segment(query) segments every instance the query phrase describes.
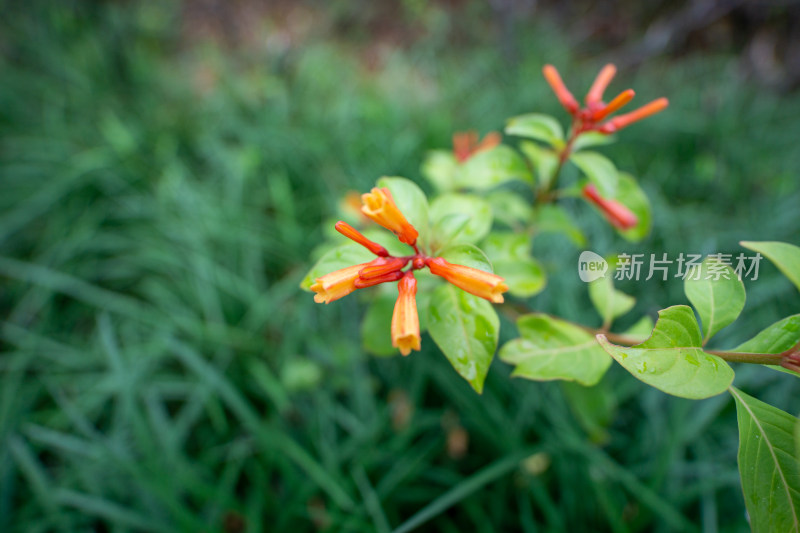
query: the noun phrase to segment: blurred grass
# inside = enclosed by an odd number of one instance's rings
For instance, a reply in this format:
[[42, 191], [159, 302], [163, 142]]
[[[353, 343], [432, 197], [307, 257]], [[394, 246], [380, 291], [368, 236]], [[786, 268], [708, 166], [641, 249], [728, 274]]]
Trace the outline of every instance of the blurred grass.
[[[735, 415], [726, 396], [692, 403], [647, 390], [617, 368], [595, 389], [508, 380], [508, 367], [495, 364], [480, 398], [461, 380], [425, 337], [425, 350], [409, 358], [371, 359], [361, 353], [358, 318], [364, 310], [355, 296], [324, 308], [297, 290], [312, 248], [322, 240], [321, 221], [333, 214], [344, 191], [367, 189], [382, 174], [418, 177], [424, 150], [446, 146], [454, 129], [500, 129], [503, 118], [531, 110], [560, 114], [539, 73], [542, 62], [554, 62], [579, 94], [602, 62], [573, 57], [563, 37], [543, 19], [521, 38], [519, 63], [508, 63], [490, 35], [479, 35], [456, 50], [444, 37], [455, 23], [438, 10], [410, 9], [432, 33], [402, 49], [380, 47], [376, 64], [364, 58], [364, 42], [322, 38], [283, 45], [281, 27], [266, 25], [264, 47], [236, 51], [181, 39], [177, 4], [69, 2], [9, 4], [0, 35], [0, 310], [0, 531], [409, 531], [416, 527], [438, 531], [746, 531], [736, 466]], [[638, 248], [619, 243], [585, 211], [575, 210], [599, 251], [734, 252], [740, 239], [797, 241], [800, 157], [794, 147], [800, 98], [776, 96], [739, 82], [730, 57], [657, 58], [636, 73], [623, 72], [615, 87], [635, 86], [640, 100], [669, 95], [671, 111], [618, 136], [622, 142], [608, 151], [642, 180], [657, 210], [653, 237]], [[579, 252], [557, 239], [534, 243], [553, 275], [549, 289], [532, 300], [533, 307], [587, 323], [596, 321], [570, 269]], [[797, 293], [764, 262], [760, 281], [750, 284], [743, 325], [720, 335], [720, 345], [731, 345], [797, 308]], [[748, 368], [736, 383], [794, 413], [796, 386], [786, 375]], [[624, 287], [639, 296], [642, 313], [684, 301], [679, 283]], [[469, 452], [461, 459], [452, 446], [466, 432]], [[596, 407], [576, 414], [575, 401]], [[483, 13], [475, 6], [467, 15], [478, 22]]]

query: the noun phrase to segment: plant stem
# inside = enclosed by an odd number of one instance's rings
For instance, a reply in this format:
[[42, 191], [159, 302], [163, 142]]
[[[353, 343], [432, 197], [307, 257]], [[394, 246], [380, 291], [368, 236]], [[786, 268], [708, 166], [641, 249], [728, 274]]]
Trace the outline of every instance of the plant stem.
[[[704, 350], [705, 353], [715, 355], [726, 361], [731, 362], [774, 365], [781, 365], [788, 352], [772, 354], [745, 352], [738, 352], [714, 350]], [[604, 334], [608, 340], [616, 344], [628, 346], [632, 346], [640, 343], [640, 341], [621, 335], [606, 332], [602, 330], [590, 330], [596, 334]]]

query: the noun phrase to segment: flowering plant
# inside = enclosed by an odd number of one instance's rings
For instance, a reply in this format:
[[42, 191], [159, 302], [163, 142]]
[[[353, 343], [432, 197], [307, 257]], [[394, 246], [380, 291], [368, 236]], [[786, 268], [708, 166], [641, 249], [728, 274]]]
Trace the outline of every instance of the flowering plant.
[[[560, 200], [568, 197], [586, 200], [624, 240], [641, 241], [650, 231], [651, 211], [649, 201], [633, 176], [619, 170], [611, 160], [590, 148], [613, 142], [612, 134], [667, 108], [668, 101], [661, 97], [631, 112], [613, 116], [635, 97], [629, 88], [606, 103], [602, 98], [616, 71], [613, 65], [603, 67], [580, 106], [554, 67], [546, 65], [542, 73], [572, 121], [567, 133], [555, 118], [535, 112], [509, 119], [504, 134], [522, 139], [516, 149], [501, 142], [501, 136], [493, 131], [480, 140], [476, 131], [453, 135], [453, 150], [436, 150], [427, 156], [421, 170], [436, 193], [430, 202], [420, 187], [406, 178], [384, 177], [370, 193], [364, 194], [358, 216], [348, 201], [345, 216], [334, 228], [355, 243], [323, 246], [320, 257], [301, 285], [319, 302], [330, 303], [361, 288], [375, 287], [377, 292], [364, 320], [364, 347], [380, 355], [419, 350], [425, 329], [464, 380], [480, 393], [498, 344], [500, 323], [495, 306], [516, 319], [519, 335], [500, 347], [499, 359], [514, 366], [513, 376], [536, 380], [568, 380], [587, 386], [597, 385], [614, 360], [638, 379], [666, 393], [684, 398], [703, 399], [728, 391], [736, 402], [740, 428], [739, 464], [747, 507], [754, 531], [800, 531], [800, 479], [795, 442], [796, 418], [733, 387], [734, 371], [729, 363], [761, 364], [800, 376], [800, 314], [785, 318], [738, 347], [728, 350], [710, 350], [705, 345], [718, 331], [734, 322], [745, 305], [745, 287], [731, 267], [711, 257], [688, 270], [683, 287], [691, 306], [677, 305], [660, 310], [656, 324], [646, 315], [625, 332], [611, 332], [615, 319], [631, 311], [636, 299], [615, 289], [611, 276], [601, 276], [587, 284], [590, 298], [602, 319], [602, 328], [594, 329], [539, 312], [519, 314], [527, 299], [546, 287], [546, 271], [531, 254], [531, 236], [543, 232], [558, 232], [583, 247], [586, 239]], [[800, 247], [777, 242], [742, 242], [743, 246], [766, 256], [800, 288]], [[578, 178], [563, 184], [566, 166], [577, 168]], [[368, 226], [371, 221], [392, 232], [395, 238]], [[513, 307], [503, 303], [505, 292], [515, 299]], [[397, 292], [385, 290], [396, 282]], [[521, 183], [528, 191], [517, 192]]]

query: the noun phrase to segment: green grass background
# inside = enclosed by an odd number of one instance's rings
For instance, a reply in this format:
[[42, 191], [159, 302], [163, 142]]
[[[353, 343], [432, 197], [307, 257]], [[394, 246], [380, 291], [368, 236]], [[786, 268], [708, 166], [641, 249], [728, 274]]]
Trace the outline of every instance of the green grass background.
[[[665, 396], [614, 368], [596, 389], [509, 379], [510, 367], [495, 361], [481, 397], [460, 379], [425, 335], [423, 351], [406, 358], [371, 359], [360, 347], [359, 322], [365, 307], [357, 295], [323, 307], [297, 288], [343, 192], [368, 189], [380, 175], [403, 175], [422, 183], [418, 166], [427, 150], [449, 146], [452, 131], [501, 129], [506, 117], [535, 110], [563, 116], [539, 73], [543, 62], [555, 63], [578, 94], [607, 59], [588, 42], [572, 42], [544, 17], [515, 36], [516, 57], [509, 59], [493, 33], [483, 34], [480, 3], [455, 17], [408, 1], [406, 16], [427, 31], [402, 47], [373, 42], [363, 27], [334, 31], [348, 4], [336, 1], [318, 15], [331, 22], [324, 32], [295, 36], [279, 22], [267, 22], [252, 47], [186, 37], [177, 3], [30, 2], [5, 4], [0, 44], [0, 531], [443, 531], [747, 531], [736, 466], [737, 433], [733, 403], [726, 395], [695, 403]], [[670, 110], [619, 135], [620, 143], [605, 150], [622, 167], [639, 177], [653, 204], [656, 220], [651, 238], [636, 246], [619, 241], [587, 208], [569, 204], [598, 252], [739, 252], [738, 240], [798, 240], [800, 193], [800, 97], [776, 94], [741, 79], [733, 55], [692, 54], [681, 58], [657, 57], [639, 68], [622, 71], [611, 89], [636, 88], [639, 102], [666, 95]], [[547, 265], [551, 284], [529, 306], [590, 325], [600, 325], [572, 268], [580, 251], [560, 238], [535, 240], [535, 254]], [[748, 283], [748, 304], [737, 326], [723, 331], [713, 344], [729, 348], [800, 306], [797, 290], [764, 261], [758, 281]], [[794, 414], [799, 411], [796, 382], [786, 374], [739, 366], [737, 386]], [[679, 280], [622, 285], [639, 298], [635, 316], [685, 301]], [[467, 455], [448, 453], [448, 434], [468, 434]], [[514, 325], [505, 321], [501, 337], [512, 338]]]

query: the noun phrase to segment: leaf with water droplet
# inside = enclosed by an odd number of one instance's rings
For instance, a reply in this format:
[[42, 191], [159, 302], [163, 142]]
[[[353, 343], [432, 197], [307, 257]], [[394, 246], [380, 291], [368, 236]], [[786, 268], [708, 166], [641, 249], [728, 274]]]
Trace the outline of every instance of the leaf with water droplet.
[[722, 393], [730, 386], [735, 373], [726, 362], [718, 357], [704, 352], [701, 347], [702, 341], [698, 324], [691, 308], [687, 306], [673, 306], [659, 312], [659, 317], [651, 335], [644, 343], [629, 347], [614, 345], [603, 335], [597, 335], [598, 340], [606, 351], [636, 378], [669, 394], [690, 399], [702, 399]]
[[466, 379], [478, 393], [482, 392], [484, 381], [496, 349], [499, 335], [499, 319], [492, 305], [487, 301], [465, 292], [450, 284], [442, 284], [431, 295], [428, 311], [428, 331], [435, 342], [459, 374]]

